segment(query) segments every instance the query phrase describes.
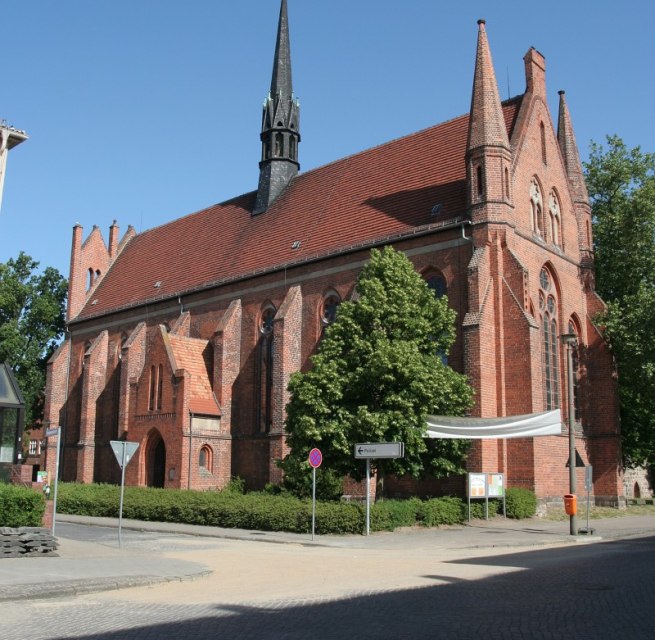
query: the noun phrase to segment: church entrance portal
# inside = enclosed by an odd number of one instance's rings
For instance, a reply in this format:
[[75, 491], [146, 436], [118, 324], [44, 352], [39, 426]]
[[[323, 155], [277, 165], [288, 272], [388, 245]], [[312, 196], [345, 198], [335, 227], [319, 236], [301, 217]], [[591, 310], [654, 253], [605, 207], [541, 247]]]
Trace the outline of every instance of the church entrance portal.
[[155, 432], [150, 436], [146, 454], [147, 486], [154, 487], [163, 488], [165, 482], [166, 450], [164, 442], [159, 433]]

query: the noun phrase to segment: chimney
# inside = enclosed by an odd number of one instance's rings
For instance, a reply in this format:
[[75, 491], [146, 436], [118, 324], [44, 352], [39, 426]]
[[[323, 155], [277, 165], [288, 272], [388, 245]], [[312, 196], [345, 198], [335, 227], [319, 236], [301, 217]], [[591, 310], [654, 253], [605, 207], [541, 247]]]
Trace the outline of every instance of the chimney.
[[545, 77], [545, 57], [532, 46], [524, 57], [525, 66], [526, 80], [526, 91], [546, 98]]
[[109, 229], [109, 256], [112, 260], [116, 255], [118, 246], [118, 242], [119, 228], [115, 219]]

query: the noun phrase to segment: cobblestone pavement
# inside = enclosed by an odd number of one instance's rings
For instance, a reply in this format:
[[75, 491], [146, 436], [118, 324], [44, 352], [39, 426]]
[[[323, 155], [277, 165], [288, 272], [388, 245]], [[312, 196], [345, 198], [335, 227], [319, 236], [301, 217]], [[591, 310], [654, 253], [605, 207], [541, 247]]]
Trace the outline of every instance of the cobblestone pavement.
[[[622, 638], [637, 640], [655, 637], [650, 615], [655, 597], [655, 536], [594, 544], [543, 548], [520, 552], [483, 550], [433, 555], [426, 550], [423, 564], [413, 549], [374, 552], [373, 556], [362, 550], [301, 548], [291, 545], [253, 545], [244, 557], [224, 542], [215, 551], [217, 565], [212, 576], [197, 581], [75, 597], [0, 603], [0, 629], [2, 637], [20, 640], [49, 640], [69, 638], [113, 640], [306, 639], [391, 639], [408, 638], [489, 639]], [[242, 576], [231, 575], [240, 569], [228, 560], [233, 555], [243, 566]], [[329, 584], [322, 583], [324, 573], [330, 576]], [[306, 573], [299, 575], [298, 565], [305, 567]], [[242, 585], [251, 581], [251, 591]], [[363, 588], [352, 588], [359, 581]]]

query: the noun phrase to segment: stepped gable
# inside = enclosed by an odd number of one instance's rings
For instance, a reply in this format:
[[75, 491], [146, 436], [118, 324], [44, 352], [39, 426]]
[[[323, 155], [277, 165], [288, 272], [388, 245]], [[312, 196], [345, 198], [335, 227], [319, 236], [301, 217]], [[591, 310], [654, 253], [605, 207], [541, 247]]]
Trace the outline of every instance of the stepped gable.
[[212, 390], [208, 372], [208, 361], [210, 346], [207, 340], [188, 338], [169, 334], [170, 345], [173, 351], [176, 366], [190, 373], [190, 392], [189, 411], [194, 414], [210, 416], [218, 416], [221, 412]]
[[[332, 254], [430, 228], [466, 214], [465, 157], [470, 115], [465, 115], [299, 175], [280, 198], [263, 215], [251, 216], [256, 193], [247, 194], [138, 234], [125, 247], [73, 322], [169, 298]], [[510, 138], [522, 97], [518, 96], [503, 103], [503, 115]], [[433, 215], [435, 204], [441, 204], [439, 214]]]

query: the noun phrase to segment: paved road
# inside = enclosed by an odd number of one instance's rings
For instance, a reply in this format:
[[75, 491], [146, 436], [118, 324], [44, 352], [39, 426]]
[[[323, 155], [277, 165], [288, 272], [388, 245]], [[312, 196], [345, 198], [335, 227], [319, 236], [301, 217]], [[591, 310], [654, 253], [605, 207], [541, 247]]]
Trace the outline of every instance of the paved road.
[[517, 551], [506, 548], [482, 549], [443, 549], [421, 544], [399, 544], [397, 536], [370, 548], [329, 547], [189, 537], [148, 532], [128, 532], [124, 541], [128, 551], [155, 549], [169, 559], [203, 563], [214, 572], [210, 576], [192, 581], [66, 598], [0, 603], [0, 636], [22, 640], [77, 638], [112, 640], [319, 639], [388, 639], [411, 638], [486, 639], [622, 638], [637, 640], [655, 636], [650, 614], [655, 598], [655, 536], [582, 545], [553, 546]]

